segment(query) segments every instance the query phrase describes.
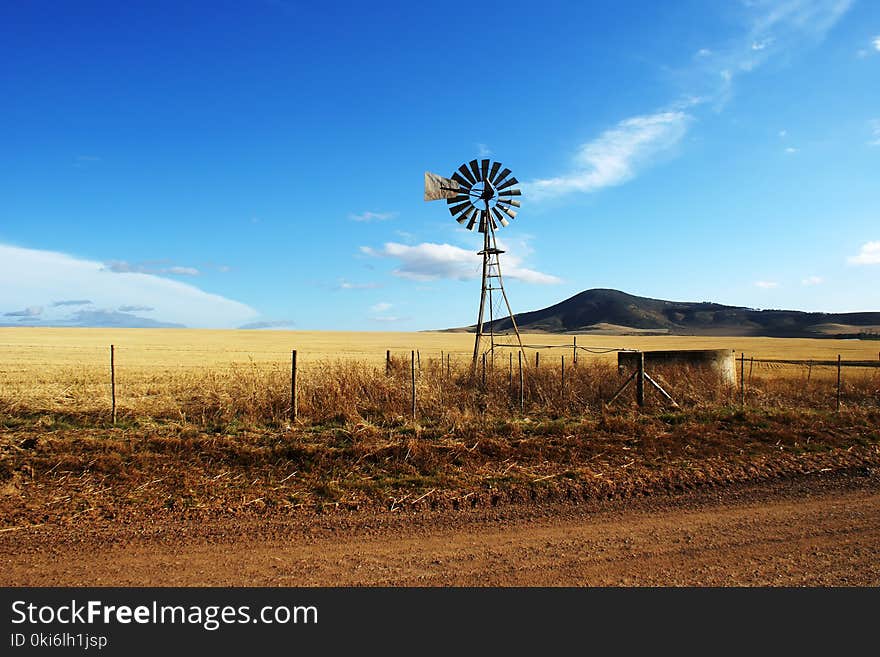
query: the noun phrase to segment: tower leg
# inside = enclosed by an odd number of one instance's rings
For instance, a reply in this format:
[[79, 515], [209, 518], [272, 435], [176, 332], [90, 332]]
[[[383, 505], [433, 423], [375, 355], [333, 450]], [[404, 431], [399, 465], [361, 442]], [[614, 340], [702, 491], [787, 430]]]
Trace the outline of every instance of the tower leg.
[[472, 363], [472, 371], [476, 368], [483, 331], [483, 320], [488, 283], [488, 260], [489, 256], [488, 252], [489, 244], [489, 228], [487, 224], [484, 234], [484, 246], [482, 254], [483, 259], [482, 264], [481, 287], [481, 295], [475, 339]]

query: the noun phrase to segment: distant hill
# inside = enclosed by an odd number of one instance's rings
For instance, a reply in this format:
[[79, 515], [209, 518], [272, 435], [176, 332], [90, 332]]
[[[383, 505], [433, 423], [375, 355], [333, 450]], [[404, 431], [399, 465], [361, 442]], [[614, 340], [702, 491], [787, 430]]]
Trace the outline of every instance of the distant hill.
[[[639, 334], [792, 337], [880, 337], [880, 312], [841, 313], [837, 314], [779, 310], [760, 310], [744, 307], [729, 306], [708, 302], [677, 302], [634, 296], [614, 289], [590, 289], [544, 309], [514, 315], [519, 329], [524, 332], [579, 333], [618, 335]], [[493, 330], [503, 332], [512, 328], [509, 318], [494, 321]], [[474, 332], [475, 326], [452, 330]]]

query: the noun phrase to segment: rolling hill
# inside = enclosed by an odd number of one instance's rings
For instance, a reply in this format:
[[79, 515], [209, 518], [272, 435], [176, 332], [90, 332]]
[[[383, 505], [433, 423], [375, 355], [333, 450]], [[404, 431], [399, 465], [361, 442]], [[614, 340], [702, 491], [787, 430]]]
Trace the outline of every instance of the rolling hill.
[[[793, 337], [880, 337], [880, 312], [832, 313], [806, 312], [791, 310], [761, 310], [745, 307], [728, 306], [710, 302], [678, 302], [636, 296], [612, 289], [590, 289], [544, 309], [514, 315], [518, 328], [524, 332], [579, 333], [618, 335], [639, 334]], [[493, 330], [503, 332], [512, 328], [509, 318], [494, 321]], [[475, 331], [475, 325], [453, 330]]]

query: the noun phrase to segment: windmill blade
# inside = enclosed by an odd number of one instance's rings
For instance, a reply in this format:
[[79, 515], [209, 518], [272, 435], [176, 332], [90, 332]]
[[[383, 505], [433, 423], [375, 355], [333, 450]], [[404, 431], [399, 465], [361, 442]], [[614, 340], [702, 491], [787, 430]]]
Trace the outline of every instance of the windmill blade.
[[517, 212], [499, 203], [496, 207], [506, 214], [512, 219], [516, 218]]
[[520, 196], [522, 192], [518, 189], [514, 189], [512, 190], [505, 190], [501, 192], [499, 192], [499, 196]]
[[459, 184], [454, 180], [446, 178], [430, 172], [425, 171], [424, 194], [424, 200], [429, 201], [452, 197], [459, 194]]
[[480, 218], [479, 225], [479, 232], [486, 232], [486, 210], [480, 210], [479, 213]]
[[451, 205], [462, 202], [466, 201], [470, 201], [470, 197], [467, 195], [456, 195], [447, 199], [447, 204]]
[[496, 174], [501, 166], [501, 162], [494, 162], [491, 168], [488, 179], [490, 182], [494, 181]]
[[480, 182], [482, 179], [478, 161], [475, 159], [470, 161], [469, 165], [472, 172], [476, 180], [476, 182]]
[[469, 182], [458, 173], [457, 172], [452, 174], [452, 180], [458, 183], [460, 187], [461, 187], [467, 190], [471, 188], [472, 183]]
[[511, 169], [505, 168], [498, 176], [498, 177], [491, 181], [493, 185], [497, 185], [507, 177], [511, 173]]
[[496, 186], [496, 190], [500, 191], [517, 183], [519, 181], [514, 177], [513, 177], [501, 184]]
[[481, 162], [481, 180], [486, 181], [488, 180], [488, 172], [490, 161], [489, 159], [483, 159]]
[[474, 213], [470, 218], [466, 227], [468, 231], [469, 230], [473, 230], [477, 217], [479, 216], [479, 212], [474, 212]]
[[469, 186], [475, 184], [476, 180], [470, 170], [468, 169], [466, 164], [464, 164], [459, 167], [458, 171], [468, 180], [470, 184]]
[[456, 221], [462, 225], [470, 219], [473, 214], [477, 212], [476, 208], [472, 207], [467, 210], [458, 217], [457, 216]]
[[505, 228], [509, 223], [505, 217], [501, 213], [497, 208], [493, 207], [492, 210], [495, 219]]
[[449, 210], [453, 217], [473, 205], [468, 201], [455, 206], [449, 206]]
[[509, 206], [521, 207], [521, 205], [520, 201], [515, 200], [511, 199], [499, 199], [499, 203], [503, 203], [508, 205]]
[[498, 229], [498, 225], [495, 220], [494, 217], [489, 216], [489, 220], [491, 223], [493, 230], [497, 230]]

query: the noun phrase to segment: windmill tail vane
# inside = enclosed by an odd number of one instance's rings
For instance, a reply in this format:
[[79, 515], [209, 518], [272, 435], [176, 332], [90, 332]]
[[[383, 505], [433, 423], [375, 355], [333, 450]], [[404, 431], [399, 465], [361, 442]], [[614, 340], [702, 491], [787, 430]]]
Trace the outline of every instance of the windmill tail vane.
[[[495, 231], [506, 226], [516, 217], [521, 204], [515, 197], [521, 197], [521, 191], [514, 187], [518, 182], [509, 168], [488, 159], [474, 160], [461, 165], [449, 178], [425, 171], [424, 192], [424, 201], [446, 200], [449, 212], [456, 221], [468, 230], [478, 229], [483, 235], [483, 249], [477, 253], [482, 259], [481, 293], [473, 356], [474, 367], [481, 352], [490, 354], [494, 358], [496, 347], [515, 346], [522, 352], [522, 341], [504, 289], [499, 256], [505, 252], [497, 247]], [[517, 343], [514, 345], [496, 341], [495, 325], [502, 317], [495, 318], [495, 309], [500, 307], [494, 296], [496, 292], [501, 294]], [[488, 322], [484, 322], [485, 312], [488, 308]]]

